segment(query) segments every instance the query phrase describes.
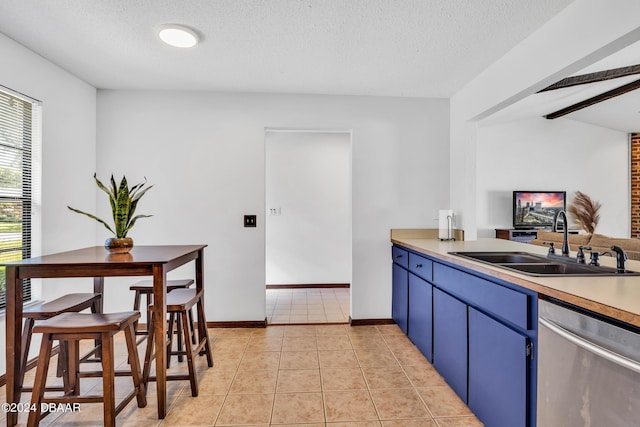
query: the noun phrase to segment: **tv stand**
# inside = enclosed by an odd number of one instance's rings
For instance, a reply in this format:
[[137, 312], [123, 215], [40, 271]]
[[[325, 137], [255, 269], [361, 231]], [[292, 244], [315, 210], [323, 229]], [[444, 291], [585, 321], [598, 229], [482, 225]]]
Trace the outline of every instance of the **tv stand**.
[[[528, 243], [532, 240], [537, 238], [538, 231], [551, 231], [547, 228], [532, 228], [528, 229], [520, 228], [513, 228], [509, 229], [495, 229], [496, 234], [496, 238], [500, 239], [509, 240], [526, 243]], [[578, 234], [580, 230], [567, 230], [571, 234]]]
[[538, 228], [525, 229], [519, 228], [515, 229], [495, 229], [496, 234], [496, 238], [500, 239], [516, 241], [526, 243], [528, 243], [532, 240], [537, 238], [537, 232], [542, 229]]

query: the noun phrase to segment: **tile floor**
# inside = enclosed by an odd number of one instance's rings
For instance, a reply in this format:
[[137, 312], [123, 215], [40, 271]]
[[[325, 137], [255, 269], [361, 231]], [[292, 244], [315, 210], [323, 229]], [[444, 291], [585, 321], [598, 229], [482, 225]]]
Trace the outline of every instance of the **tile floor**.
[[269, 324], [295, 324], [318, 323], [349, 323], [350, 288], [287, 288], [285, 289], [266, 289], [266, 316]]
[[[252, 329], [209, 329], [213, 343], [214, 367], [207, 368], [204, 356], [198, 359], [199, 397], [191, 397], [187, 380], [169, 382], [169, 410], [165, 420], [157, 420], [154, 383], [149, 384], [147, 408], [139, 408], [132, 401], [117, 418], [118, 426], [185, 426], [376, 427], [476, 427], [482, 425], [419, 352], [395, 325], [373, 326], [325, 325], [291, 325]], [[49, 415], [40, 425], [65, 426], [99, 426], [102, 422], [102, 406], [98, 404], [82, 404], [79, 412]], [[116, 350], [121, 367], [126, 366], [126, 353], [123, 337], [118, 337]], [[126, 394], [131, 383], [129, 377], [118, 377], [116, 383], [116, 394]], [[84, 379], [82, 393], [94, 386], [101, 390], [100, 379]], [[186, 363], [173, 362], [171, 371], [184, 370]], [[19, 417], [21, 423], [26, 423], [26, 413]], [[26, 374], [32, 380], [34, 370]], [[24, 393], [23, 402], [31, 397]], [[0, 392], [4, 396], [4, 386]]]

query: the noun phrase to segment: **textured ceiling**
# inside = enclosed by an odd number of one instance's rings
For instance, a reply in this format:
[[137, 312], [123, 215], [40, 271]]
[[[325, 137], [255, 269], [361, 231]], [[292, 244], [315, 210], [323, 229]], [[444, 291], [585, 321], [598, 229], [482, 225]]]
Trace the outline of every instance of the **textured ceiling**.
[[[480, 72], [537, 29], [568, 4], [570, 0], [195, 0], [0, 0], [0, 32], [22, 44], [96, 87], [111, 89], [166, 89], [427, 97], [449, 97]], [[162, 23], [179, 23], [196, 29], [203, 37], [202, 43], [192, 50], [180, 50], [163, 45], [155, 34]]]

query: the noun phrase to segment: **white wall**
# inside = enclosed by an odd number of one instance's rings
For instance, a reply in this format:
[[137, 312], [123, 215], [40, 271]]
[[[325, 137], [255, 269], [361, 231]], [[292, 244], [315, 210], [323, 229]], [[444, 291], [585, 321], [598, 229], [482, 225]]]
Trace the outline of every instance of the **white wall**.
[[[391, 275], [389, 228], [434, 226], [431, 210], [448, 205], [448, 100], [360, 97], [136, 91], [98, 91], [98, 172], [100, 176], [126, 173], [134, 182], [146, 175], [155, 186], [139, 204], [140, 212], [156, 215], [138, 223], [131, 234], [137, 244], [182, 243], [205, 243], [209, 245], [205, 252], [205, 284], [208, 294], [206, 311], [209, 321], [252, 321], [265, 319], [265, 257], [264, 128], [325, 129], [352, 129], [352, 219], [352, 317], [356, 319], [389, 318], [391, 310]], [[125, 285], [113, 287], [107, 297], [107, 307], [128, 307], [131, 300]], [[258, 215], [257, 228], [243, 228], [243, 214]], [[109, 212], [105, 202], [99, 205], [102, 213]], [[100, 230], [100, 239], [108, 236]]]
[[95, 206], [96, 192], [92, 178], [96, 165], [95, 161], [96, 151], [95, 141], [96, 123], [96, 89], [22, 46], [0, 34], [0, 51], [5, 59], [0, 70], [0, 84], [42, 102], [42, 163], [42, 253], [50, 253], [95, 244], [95, 225], [90, 221], [78, 221], [78, 217], [65, 207], [69, 204], [82, 204], [90, 209]]
[[477, 136], [476, 130], [478, 121], [503, 108], [595, 62], [640, 39], [640, 26], [636, 17], [640, 14], [640, 3], [635, 0], [614, 0], [607, 2], [596, 0], [575, 0], [551, 20], [485, 70], [451, 98], [450, 129], [451, 168], [450, 189], [451, 205], [458, 214], [466, 239], [475, 239], [479, 225], [476, 205], [478, 196], [476, 186], [476, 173], [484, 173], [476, 170]]
[[567, 191], [567, 203], [571, 201], [576, 191], [581, 191], [602, 204], [600, 211], [601, 220], [595, 232], [620, 237], [629, 237], [630, 230], [628, 134], [567, 119], [547, 120], [541, 117], [504, 124], [478, 128], [477, 139], [477, 220], [479, 237], [495, 237], [495, 228], [510, 228], [512, 224], [512, 191], [517, 190], [534, 190]]
[[[0, 51], [4, 59], [0, 70], [0, 84], [42, 102], [42, 159], [41, 206], [34, 206], [34, 214], [41, 217], [41, 241], [35, 241], [33, 256], [94, 245], [96, 228], [92, 221], [82, 221], [66, 208], [67, 204], [83, 205], [90, 209], [95, 207], [96, 193], [92, 178], [95, 168], [96, 147], [95, 143], [96, 121], [96, 92], [94, 88], [6, 37], [0, 33]], [[86, 291], [92, 290], [92, 280], [54, 280], [48, 279], [40, 292], [38, 282], [34, 281], [34, 294], [48, 300], [68, 291], [73, 282], [73, 290]], [[5, 359], [4, 355], [5, 331], [4, 316], [2, 316], [0, 327], [0, 373], [5, 371]], [[31, 354], [37, 354], [38, 340], [32, 343]]]
[[314, 284], [351, 283], [351, 132], [322, 132], [318, 131], [298, 132], [270, 130], [265, 133], [265, 165], [266, 229], [265, 247], [266, 259], [266, 284]]

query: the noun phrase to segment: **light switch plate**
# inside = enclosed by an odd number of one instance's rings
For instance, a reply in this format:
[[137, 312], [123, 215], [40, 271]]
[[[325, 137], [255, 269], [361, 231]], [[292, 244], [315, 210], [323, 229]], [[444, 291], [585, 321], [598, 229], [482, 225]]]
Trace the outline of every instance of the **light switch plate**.
[[244, 227], [256, 227], [257, 218], [256, 215], [244, 215]]

